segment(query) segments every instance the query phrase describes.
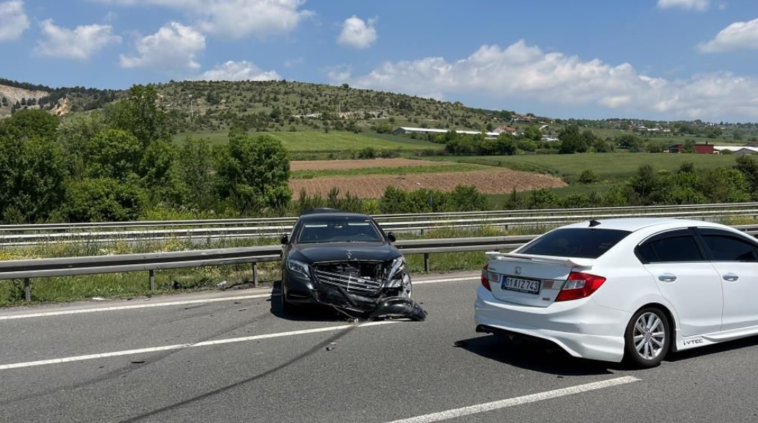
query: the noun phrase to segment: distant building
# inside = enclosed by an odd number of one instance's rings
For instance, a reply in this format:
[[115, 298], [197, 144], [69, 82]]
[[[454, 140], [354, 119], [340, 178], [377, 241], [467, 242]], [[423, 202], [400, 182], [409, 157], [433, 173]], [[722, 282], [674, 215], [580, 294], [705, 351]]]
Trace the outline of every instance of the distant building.
[[559, 138], [544, 136], [543, 136], [541, 140], [545, 142], [555, 142], [559, 141]]
[[[395, 134], [401, 134], [399, 135], [416, 133], [425, 134], [443, 134], [452, 131], [460, 134], [473, 135], [482, 134], [482, 132], [478, 131], [459, 130], [426, 128], [408, 127], [401, 127], [392, 132]], [[495, 138], [499, 136], [499, 132], [487, 132], [483, 134], [490, 138]]]
[[758, 147], [750, 146], [715, 146], [714, 148], [718, 154], [722, 154], [725, 151], [729, 151], [733, 153], [731, 154], [738, 155], [750, 155], [758, 153]]
[[[716, 151], [714, 145], [709, 144], [695, 144], [695, 154], [712, 154]], [[669, 150], [670, 153], [681, 153], [684, 148], [684, 144], [677, 144], [670, 147]]]
[[517, 129], [513, 127], [509, 126], [499, 126], [493, 130], [493, 132], [498, 134], [502, 133], [506, 133], [515, 134], [517, 131]]

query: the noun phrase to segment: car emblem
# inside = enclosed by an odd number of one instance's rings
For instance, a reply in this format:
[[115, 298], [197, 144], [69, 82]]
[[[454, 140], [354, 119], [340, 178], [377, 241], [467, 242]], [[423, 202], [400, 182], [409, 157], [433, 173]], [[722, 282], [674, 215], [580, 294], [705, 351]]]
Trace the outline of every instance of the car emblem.
[[347, 254], [347, 258], [350, 259], [352, 259], [352, 253], [349, 249], [346, 254]]
[[517, 266], [515, 268], [515, 274], [517, 275], [521, 275], [522, 270], [521, 267]]

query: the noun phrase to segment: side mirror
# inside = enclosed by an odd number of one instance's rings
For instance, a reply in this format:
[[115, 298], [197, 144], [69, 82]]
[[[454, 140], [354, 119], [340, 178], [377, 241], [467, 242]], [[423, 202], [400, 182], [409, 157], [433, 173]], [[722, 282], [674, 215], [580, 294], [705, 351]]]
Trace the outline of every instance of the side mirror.
[[387, 232], [387, 236], [390, 242], [393, 243], [397, 241], [395, 234], [393, 232], [389, 232], [388, 234]]
[[282, 245], [285, 245], [289, 243], [289, 238], [287, 234], [286, 234], [281, 237], [280, 241]]

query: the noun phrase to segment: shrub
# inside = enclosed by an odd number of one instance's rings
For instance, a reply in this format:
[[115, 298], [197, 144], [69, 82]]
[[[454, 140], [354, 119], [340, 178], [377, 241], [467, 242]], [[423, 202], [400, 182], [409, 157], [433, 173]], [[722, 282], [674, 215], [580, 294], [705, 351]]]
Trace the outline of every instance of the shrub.
[[579, 177], [578, 181], [582, 184], [589, 184], [594, 183], [598, 181], [598, 177], [596, 173], [592, 170], [591, 169], [587, 169], [582, 172]]

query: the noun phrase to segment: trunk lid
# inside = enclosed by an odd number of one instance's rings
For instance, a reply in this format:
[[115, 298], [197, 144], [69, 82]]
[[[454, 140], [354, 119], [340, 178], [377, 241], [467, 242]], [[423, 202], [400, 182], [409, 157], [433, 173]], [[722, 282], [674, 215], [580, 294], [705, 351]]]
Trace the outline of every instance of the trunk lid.
[[594, 259], [584, 259], [516, 254], [506, 254], [494, 252], [487, 254], [489, 261], [487, 273], [493, 296], [499, 300], [521, 305], [537, 307], [547, 307], [554, 303], [565, 282], [572, 271], [584, 271], [591, 268], [595, 261]]

